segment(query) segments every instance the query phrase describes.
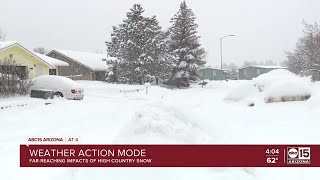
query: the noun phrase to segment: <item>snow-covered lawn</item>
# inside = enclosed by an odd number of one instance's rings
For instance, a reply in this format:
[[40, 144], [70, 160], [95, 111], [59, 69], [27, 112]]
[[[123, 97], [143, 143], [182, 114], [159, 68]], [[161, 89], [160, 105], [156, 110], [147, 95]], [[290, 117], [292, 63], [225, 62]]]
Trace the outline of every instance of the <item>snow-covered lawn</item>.
[[19, 144], [26, 144], [28, 137], [76, 137], [80, 139], [79, 143], [88, 144], [136, 143], [143, 144], [169, 143], [176, 144], [190, 143], [209, 144], [320, 144], [320, 84], [312, 84], [312, 97], [306, 101], [265, 104], [261, 99], [253, 99], [255, 106], [249, 108], [248, 99], [230, 102], [226, 97], [242, 83], [249, 83], [244, 81], [219, 81], [211, 82], [203, 88], [195, 84], [190, 89], [179, 89], [173, 90], [152, 86], [147, 95], [145, 91], [133, 92], [126, 91], [143, 88], [143, 86], [135, 85], [116, 85], [99, 82], [80, 81], [85, 90], [85, 99], [81, 101], [71, 101], [60, 99], [46, 100], [23, 97], [4, 98], [0, 99], [0, 106], [12, 106], [0, 110], [0, 179], [6, 180], [13, 179], [70, 179], [75, 180], [98, 179], [202, 179], [313, 179], [320, 178], [320, 169], [312, 168], [175, 168], [19, 168]]

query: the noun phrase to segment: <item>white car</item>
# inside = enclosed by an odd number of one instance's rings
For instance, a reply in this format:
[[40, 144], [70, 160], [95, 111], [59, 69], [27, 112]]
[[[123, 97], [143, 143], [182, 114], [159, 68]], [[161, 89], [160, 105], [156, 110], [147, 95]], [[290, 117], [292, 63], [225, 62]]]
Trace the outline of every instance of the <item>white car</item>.
[[32, 84], [30, 88], [30, 92], [32, 90], [49, 90], [54, 91], [55, 95], [58, 96], [63, 97], [67, 99], [74, 100], [82, 100], [84, 97], [84, 91], [80, 84], [66, 77], [51, 75], [43, 75], [32, 79]]

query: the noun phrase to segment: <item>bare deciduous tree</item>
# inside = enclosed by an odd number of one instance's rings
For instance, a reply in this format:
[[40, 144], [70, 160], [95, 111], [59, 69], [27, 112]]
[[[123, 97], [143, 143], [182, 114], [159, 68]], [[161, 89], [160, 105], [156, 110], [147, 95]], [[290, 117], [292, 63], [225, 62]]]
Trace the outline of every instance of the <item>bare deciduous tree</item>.
[[286, 59], [285, 63], [289, 69], [290, 70], [295, 73], [305, 75], [313, 75], [315, 80], [319, 80], [320, 78], [320, 27], [317, 23], [311, 24], [309, 24], [304, 21], [303, 22], [304, 28], [303, 32], [303, 36], [299, 39], [296, 45], [296, 48], [291, 52], [286, 52], [287, 56], [287, 61]]
[[6, 33], [3, 32], [1, 28], [0, 29], [0, 41], [5, 41], [6, 39]]
[[33, 51], [41, 54], [45, 54], [47, 52], [44, 47], [37, 47], [33, 49]]
[[31, 85], [31, 81], [29, 80], [28, 79], [29, 72], [27, 68], [18, 63], [14, 60], [10, 58], [3, 58], [5, 59], [0, 59], [0, 95], [4, 96], [8, 96], [16, 94], [20, 94], [22, 95], [26, 94], [28, 90]]
[[246, 61], [248, 60], [244, 61], [243, 66], [244, 67], [250, 66], [254, 66], [260, 64], [256, 61]]

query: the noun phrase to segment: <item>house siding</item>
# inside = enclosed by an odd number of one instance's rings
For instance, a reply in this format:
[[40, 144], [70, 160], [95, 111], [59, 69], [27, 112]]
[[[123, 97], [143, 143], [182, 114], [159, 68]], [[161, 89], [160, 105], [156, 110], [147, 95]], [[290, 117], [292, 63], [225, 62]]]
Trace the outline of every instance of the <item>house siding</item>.
[[82, 79], [85, 80], [94, 80], [95, 78], [94, 72], [90, 69], [82, 65], [59, 53], [55, 51], [53, 51], [48, 54], [47, 55], [47, 56], [58, 59], [62, 61], [66, 62], [70, 65], [66, 67], [60, 67], [59, 72], [61, 76], [71, 76], [82, 75]]
[[[12, 53], [12, 59], [14, 59], [17, 63], [27, 67], [29, 72], [29, 78], [38, 77], [36, 76], [43, 75], [49, 75], [49, 70], [51, 67], [40, 60], [18, 45], [14, 45], [12, 46], [7, 48], [0, 51], [0, 59], [9, 58]], [[41, 68], [42, 73], [41, 74], [37, 74], [37, 66]]]
[[199, 75], [201, 80], [209, 79], [210, 80], [224, 80], [226, 79], [226, 75], [222, 70], [216, 69], [207, 68], [199, 70]]

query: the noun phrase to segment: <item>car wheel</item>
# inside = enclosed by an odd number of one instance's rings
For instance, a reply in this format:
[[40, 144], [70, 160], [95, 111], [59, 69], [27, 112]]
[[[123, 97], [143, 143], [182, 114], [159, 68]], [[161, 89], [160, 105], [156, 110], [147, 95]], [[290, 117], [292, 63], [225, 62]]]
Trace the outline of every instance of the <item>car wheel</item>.
[[58, 97], [63, 97], [63, 94], [60, 92], [55, 92], [54, 95]]

